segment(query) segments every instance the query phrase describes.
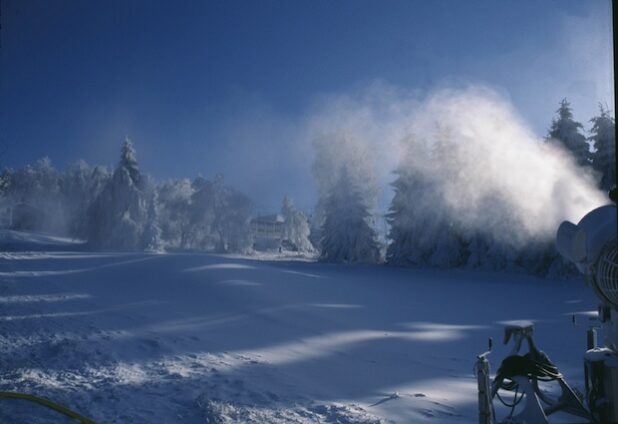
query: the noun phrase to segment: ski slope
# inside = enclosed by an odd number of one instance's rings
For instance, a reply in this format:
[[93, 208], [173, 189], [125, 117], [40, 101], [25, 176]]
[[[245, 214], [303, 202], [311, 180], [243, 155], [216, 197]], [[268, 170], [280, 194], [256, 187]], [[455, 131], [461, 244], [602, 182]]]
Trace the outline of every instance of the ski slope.
[[[288, 260], [268, 260], [194, 253], [143, 254], [86, 252], [64, 240], [60, 248], [3, 252], [0, 258], [0, 390], [22, 391], [50, 398], [102, 423], [434, 423], [477, 422], [476, 382], [472, 369], [476, 355], [486, 349], [488, 336], [496, 341], [491, 357], [494, 371], [508, 350], [502, 346], [502, 321], [534, 320], [537, 343], [557, 364], [571, 384], [581, 388], [585, 333], [596, 306], [594, 294], [580, 281], [550, 281], [522, 275], [460, 270], [417, 270], [379, 266], [347, 266]], [[16, 400], [0, 400], [0, 422], [59, 423], [68, 421], [56, 413]]]

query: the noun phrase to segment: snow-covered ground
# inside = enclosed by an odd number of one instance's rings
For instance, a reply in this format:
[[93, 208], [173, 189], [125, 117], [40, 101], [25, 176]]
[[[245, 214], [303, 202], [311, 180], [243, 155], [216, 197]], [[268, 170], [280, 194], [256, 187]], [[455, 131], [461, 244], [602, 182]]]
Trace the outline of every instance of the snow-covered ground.
[[[494, 337], [493, 370], [508, 351], [501, 343], [503, 320], [534, 320], [537, 344], [554, 360], [573, 386], [582, 387], [582, 359], [590, 311], [596, 309], [595, 296], [581, 281], [550, 281], [522, 275], [458, 270], [447, 271], [336, 265], [288, 260], [261, 260], [205, 254], [152, 254], [84, 252], [65, 240], [59, 249], [4, 252], [0, 258], [0, 390], [27, 392], [52, 399], [102, 423], [307, 423], [434, 423], [477, 422], [477, 393], [473, 367], [475, 355], [485, 350], [488, 337]], [[68, 422], [60, 415], [18, 400], [0, 400], [0, 422]], [[572, 324], [573, 313], [580, 317]], [[41, 243], [34, 237], [28, 243]]]

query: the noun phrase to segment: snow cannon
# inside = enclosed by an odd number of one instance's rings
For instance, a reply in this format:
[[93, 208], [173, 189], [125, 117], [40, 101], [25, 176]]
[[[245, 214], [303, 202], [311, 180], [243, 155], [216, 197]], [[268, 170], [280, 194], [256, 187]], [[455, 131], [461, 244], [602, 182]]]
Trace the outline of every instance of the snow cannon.
[[[615, 315], [618, 310], [618, 286], [617, 211], [615, 205], [606, 205], [593, 210], [583, 217], [577, 225], [567, 221], [563, 222], [558, 229], [556, 244], [557, 249], [562, 256], [572, 262], [585, 277], [587, 282], [594, 290], [601, 303], [599, 312], [601, 318], [606, 317], [610, 323], [612, 319], [611, 312]], [[616, 351], [618, 344], [618, 335], [614, 330], [606, 333], [606, 343]]]
[[596, 331], [590, 328], [588, 336], [588, 349], [584, 357], [585, 367], [585, 380], [586, 399], [592, 416], [597, 422], [610, 423], [618, 423], [618, 231], [616, 205], [607, 205], [593, 210], [583, 217], [577, 225], [567, 221], [563, 222], [558, 230], [556, 245], [561, 255], [575, 264], [597, 296], [600, 301], [598, 313], [604, 337], [604, 346], [596, 346]]
[[[558, 368], [543, 351], [539, 350], [533, 338], [534, 328], [532, 322], [515, 322], [505, 323], [504, 344], [513, 343], [511, 354], [503, 360], [494, 378], [490, 380], [490, 366], [488, 358], [491, 352], [491, 343], [488, 351], [478, 356], [475, 368], [478, 384], [479, 424], [494, 424], [498, 423], [521, 424], [526, 423], [547, 424], [554, 413], [561, 412], [582, 418], [589, 423], [618, 424], [618, 230], [616, 205], [607, 205], [591, 211], [576, 224], [566, 221], [561, 224], [557, 232], [556, 246], [561, 255], [575, 265], [600, 300], [599, 315], [604, 336], [604, 346], [597, 346], [596, 329], [588, 329], [587, 351], [584, 358], [585, 390], [584, 395], [571, 388]], [[511, 401], [506, 397], [511, 394]]]
[[[479, 424], [548, 424], [550, 415], [559, 412], [574, 415], [589, 422], [593, 422], [591, 415], [584, 405], [581, 396], [569, 386], [558, 368], [543, 351], [539, 350], [533, 338], [534, 328], [532, 322], [524, 321], [505, 322], [504, 337], [504, 344], [512, 343], [511, 353], [502, 362], [493, 380], [490, 382], [490, 370], [488, 357], [491, 352], [491, 341], [489, 351], [478, 356], [475, 368], [478, 384]], [[549, 391], [547, 385], [553, 385], [555, 390]], [[527, 353], [520, 352], [527, 346]]]

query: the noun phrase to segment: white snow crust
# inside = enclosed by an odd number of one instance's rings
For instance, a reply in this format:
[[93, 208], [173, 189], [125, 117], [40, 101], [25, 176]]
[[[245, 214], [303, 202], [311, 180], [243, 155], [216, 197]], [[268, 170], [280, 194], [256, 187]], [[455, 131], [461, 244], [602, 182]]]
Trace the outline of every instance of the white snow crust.
[[[573, 325], [571, 315], [596, 308], [594, 293], [579, 280], [553, 281], [523, 275], [465, 270], [423, 270], [376, 266], [348, 266], [291, 260], [272, 260], [197, 253], [162, 254], [73, 252], [65, 243], [61, 252], [28, 248], [18, 252], [3, 252], [0, 258], [0, 390], [25, 392], [52, 399], [102, 423], [443, 423], [477, 422], [477, 393], [473, 366], [476, 355], [486, 350], [488, 336], [496, 340], [490, 358], [494, 372], [512, 346], [501, 346], [503, 322], [517, 320], [534, 322], [536, 343], [558, 366], [572, 386], [582, 388], [586, 333], [589, 317], [583, 315]], [[59, 414], [19, 400], [0, 400], [0, 423], [67, 423]], [[24, 235], [21, 239], [37, 244], [36, 238]]]

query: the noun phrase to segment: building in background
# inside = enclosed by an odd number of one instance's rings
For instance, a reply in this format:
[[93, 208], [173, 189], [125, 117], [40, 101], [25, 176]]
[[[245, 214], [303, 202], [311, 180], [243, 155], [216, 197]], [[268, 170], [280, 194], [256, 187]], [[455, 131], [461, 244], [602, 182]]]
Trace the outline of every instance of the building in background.
[[284, 221], [283, 217], [278, 214], [267, 215], [259, 216], [251, 220], [251, 228], [254, 242], [253, 247], [254, 249], [259, 251], [272, 250], [279, 250], [282, 246], [285, 234]]

